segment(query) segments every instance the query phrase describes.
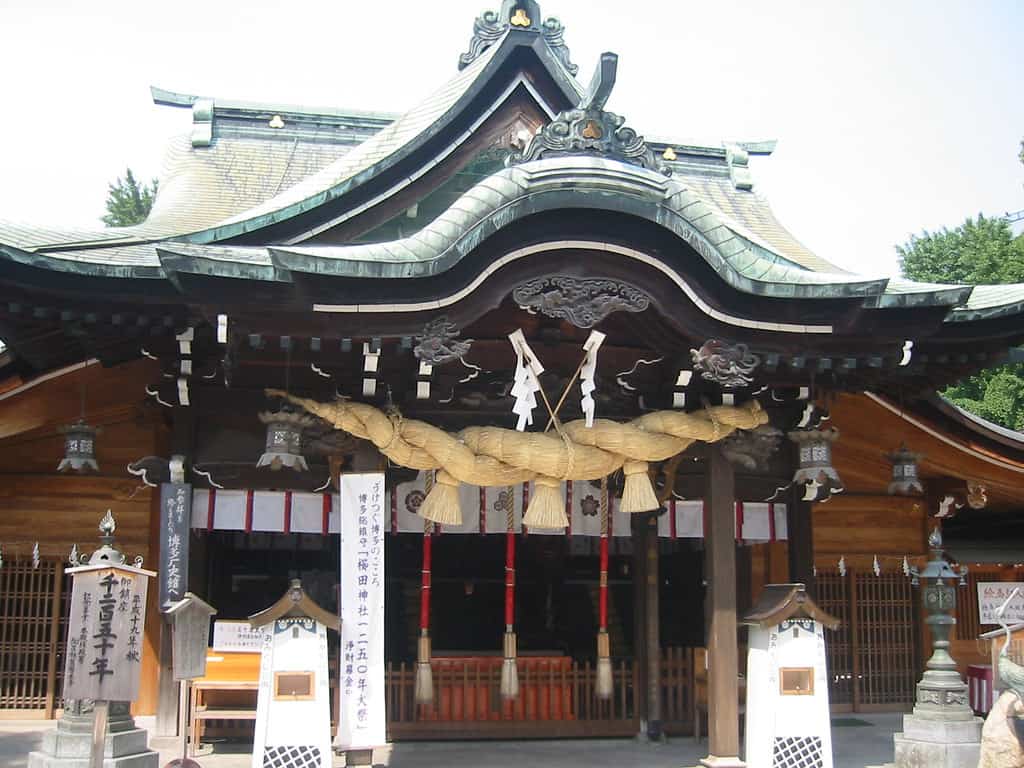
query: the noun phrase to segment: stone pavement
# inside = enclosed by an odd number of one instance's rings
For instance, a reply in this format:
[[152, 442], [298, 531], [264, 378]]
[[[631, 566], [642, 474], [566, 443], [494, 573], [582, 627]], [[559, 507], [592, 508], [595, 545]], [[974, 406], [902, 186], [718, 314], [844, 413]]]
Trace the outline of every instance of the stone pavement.
[[[683, 768], [697, 765], [700, 758], [706, 755], [706, 742], [698, 746], [691, 737], [677, 737], [664, 744], [650, 744], [629, 740], [600, 740], [489, 742], [401, 742], [377, 751], [375, 758], [378, 764], [396, 768], [544, 768]], [[901, 728], [901, 714], [857, 714], [836, 716], [833, 721], [833, 748], [836, 768], [872, 768], [893, 760], [893, 732]], [[39, 747], [44, 731], [55, 726], [47, 721], [0, 721], [0, 768], [26, 768], [28, 752]], [[220, 745], [213, 753], [196, 757], [204, 768], [250, 768], [251, 756], [242, 745]], [[160, 767], [179, 755], [172, 749], [161, 749]], [[141, 717], [136, 720], [141, 727], [152, 729], [152, 718]], [[337, 758], [334, 766], [344, 766], [343, 759]]]

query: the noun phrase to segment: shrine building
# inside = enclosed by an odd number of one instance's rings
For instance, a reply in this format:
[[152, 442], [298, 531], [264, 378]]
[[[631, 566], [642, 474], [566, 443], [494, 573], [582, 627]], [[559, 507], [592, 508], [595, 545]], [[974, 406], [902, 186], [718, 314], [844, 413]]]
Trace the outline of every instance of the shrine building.
[[[425, 100], [394, 114], [250, 102], [152, 89], [156, 106], [191, 112], [191, 131], [171, 142], [152, 211], [139, 226], [90, 230], [0, 225], [0, 716], [47, 717], [60, 710], [69, 549], [92, 546], [102, 512], [113, 510], [120, 550], [159, 571], [165, 516], [161, 483], [189, 486], [188, 556], [171, 591], [188, 589], [216, 608], [224, 634], [210, 648], [239, 681], [259, 676], [238, 624], [282, 595], [293, 579], [326, 611], [338, 611], [342, 472], [385, 472], [386, 715], [389, 739], [598, 737], [706, 733], [710, 755], [739, 756], [746, 630], [736, 624], [768, 583], [800, 582], [841, 625], [827, 636], [832, 711], [909, 710], [927, 646], [920, 602], [904, 567], [924, 562], [930, 530], [946, 521], [946, 548], [973, 569], [959, 598], [958, 661], [979, 661], [976, 582], [1021, 580], [1007, 537], [1024, 499], [1024, 439], [960, 411], [935, 393], [965, 376], [1019, 355], [1024, 336], [1024, 286], [937, 285], [847, 272], [807, 248], [778, 221], [751, 174], [751, 158], [771, 156], [771, 140], [695, 146], [606, 110], [620, 62], [611, 52], [579, 69], [562, 25], [531, 0], [506, 0], [476, 19], [466, 52], [450, 51], [452, 77]], [[174, 724], [178, 694], [166, 672], [171, 646], [155, 586], [151, 591], [138, 712]], [[244, 735], [252, 720], [197, 720], [204, 734]], [[332, 697], [345, 675], [343, 658], [331, 659]], [[426, 670], [433, 683], [428, 697], [416, 679]], [[256, 708], [243, 690], [230, 706]]]

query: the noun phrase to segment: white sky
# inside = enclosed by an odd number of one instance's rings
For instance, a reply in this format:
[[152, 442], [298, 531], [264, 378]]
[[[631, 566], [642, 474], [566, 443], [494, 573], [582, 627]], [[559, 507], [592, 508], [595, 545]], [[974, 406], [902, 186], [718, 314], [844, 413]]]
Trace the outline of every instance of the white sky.
[[[814, 251], [846, 268], [865, 273], [895, 273], [895, 245], [917, 231], [955, 225], [980, 211], [993, 216], [1024, 208], [1024, 169], [1016, 158], [1023, 132], [1024, 2], [818, 0], [812, 2], [749, 0], [712, 3], [590, 0], [545, 0], [540, 7], [567, 25], [566, 40], [586, 84], [601, 50], [620, 54], [619, 79], [609, 105], [642, 134], [683, 139], [779, 139], [777, 154], [754, 162], [755, 180], [785, 224]], [[474, 16], [501, 0], [454, 0], [357, 3], [353, 0], [206, 2], [4, 0], [0, 7], [0, 91], [5, 109], [0, 125], [0, 218], [88, 226], [102, 216], [107, 184], [129, 166], [143, 179], [159, 174], [165, 138], [189, 129], [190, 113], [151, 104], [148, 85], [211, 96], [403, 112], [450, 77], [469, 39]]]

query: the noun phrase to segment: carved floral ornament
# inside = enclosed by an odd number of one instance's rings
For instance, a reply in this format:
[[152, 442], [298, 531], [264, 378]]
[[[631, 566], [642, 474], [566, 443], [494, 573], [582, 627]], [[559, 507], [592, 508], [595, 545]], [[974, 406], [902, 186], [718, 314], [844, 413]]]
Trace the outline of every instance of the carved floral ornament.
[[522, 284], [513, 290], [513, 299], [521, 307], [531, 312], [540, 312], [548, 317], [567, 320], [577, 328], [592, 328], [614, 312], [623, 311], [636, 313], [646, 310], [652, 301], [646, 293], [628, 284], [609, 278], [578, 278], [570, 276], [557, 275], [532, 280]]
[[461, 359], [469, 353], [473, 339], [459, 340], [460, 332], [454, 323], [449, 322], [446, 316], [441, 316], [427, 323], [421, 333], [415, 337], [416, 344], [413, 350], [415, 357], [422, 362], [431, 365], [441, 365]]
[[749, 386], [753, 380], [752, 372], [760, 363], [760, 357], [750, 352], [746, 344], [740, 343], [732, 345], [720, 340], [708, 340], [698, 349], [690, 350], [695, 370], [699, 371], [704, 379], [718, 384], [726, 388], [735, 388]]
[[571, 62], [569, 50], [564, 40], [564, 26], [556, 17], [550, 17], [543, 21], [539, 4], [533, 0], [504, 0], [500, 11], [485, 11], [474, 21], [473, 33], [468, 50], [459, 56], [459, 70], [465, 69], [485, 51], [500, 40], [510, 28], [521, 29], [531, 29], [540, 32], [552, 53], [571, 75], [575, 76], [579, 67]]
[[668, 176], [672, 170], [660, 162], [643, 137], [625, 124], [625, 118], [603, 109], [616, 81], [618, 56], [613, 53], [604, 53], [598, 63], [591, 84], [574, 109], [561, 112], [548, 124], [539, 129], [524, 151], [509, 158], [509, 163], [527, 162], [551, 156], [576, 155], [593, 155], [605, 157], [659, 172]]
[[722, 441], [722, 450], [727, 459], [735, 465], [749, 471], [766, 471], [772, 458], [781, 445], [783, 435], [782, 431], [769, 425], [764, 425], [752, 430], [738, 430]]

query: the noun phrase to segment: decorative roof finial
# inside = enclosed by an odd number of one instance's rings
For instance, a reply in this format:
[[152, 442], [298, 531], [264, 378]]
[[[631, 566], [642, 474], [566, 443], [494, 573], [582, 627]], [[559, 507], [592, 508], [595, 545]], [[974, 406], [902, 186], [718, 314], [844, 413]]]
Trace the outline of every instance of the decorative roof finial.
[[473, 34], [467, 52], [459, 56], [459, 70], [466, 68], [485, 51], [500, 40], [510, 28], [539, 32], [554, 55], [569, 73], [575, 77], [579, 67], [571, 62], [569, 50], [564, 41], [564, 27], [556, 17], [550, 17], [543, 21], [539, 4], [534, 0], [503, 0], [500, 12], [485, 11], [474, 21]]
[[108, 509], [98, 525], [101, 534], [105, 537], [112, 537], [116, 529], [116, 522], [110, 509]]
[[575, 155], [592, 155], [603, 156], [670, 175], [671, 170], [660, 164], [642, 136], [624, 124], [626, 119], [603, 109], [612, 92], [616, 79], [618, 58], [616, 54], [607, 52], [602, 54], [589, 87], [580, 100], [576, 108], [562, 112], [549, 123], [539, 129], [521, 155], [508, 158], [511, 163], [536, 160], [546, 156]]

